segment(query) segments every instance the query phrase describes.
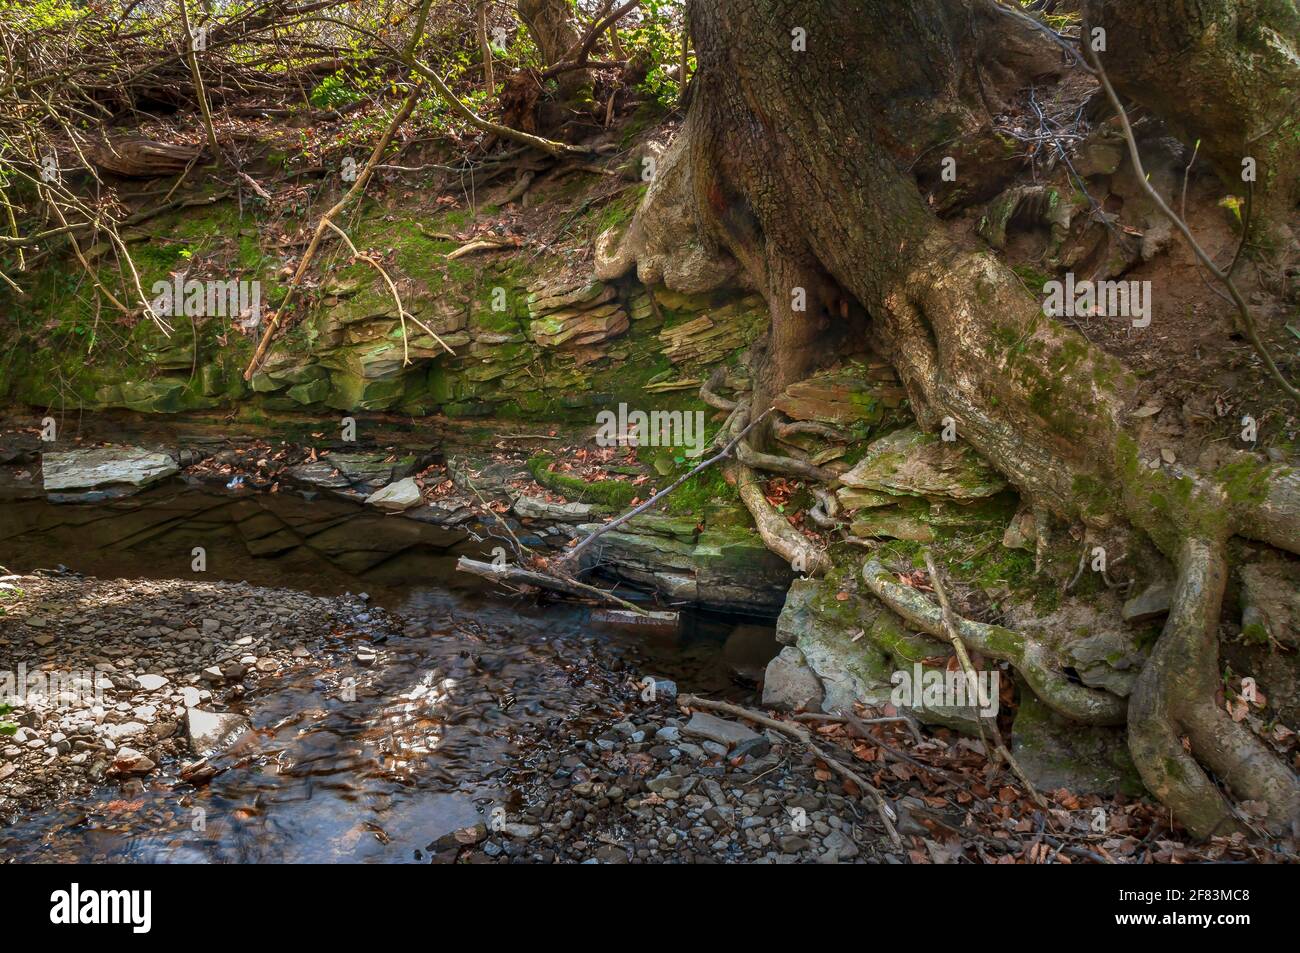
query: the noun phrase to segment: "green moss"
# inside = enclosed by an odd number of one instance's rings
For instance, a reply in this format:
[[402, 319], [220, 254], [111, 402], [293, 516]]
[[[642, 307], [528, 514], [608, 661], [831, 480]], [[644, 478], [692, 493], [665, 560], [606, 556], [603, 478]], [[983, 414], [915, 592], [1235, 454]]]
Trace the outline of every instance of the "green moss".
[[1259, 645], [1267, 645], [1269, 642], [1269, 634], [1265, 626], [1259, 623], [1252, 623], [1245, 626], [1242, 630], [1242, 638], [1249, 643]]
[[541, 454], [530, 459], [527, 465], [530, 473], [539, 484], [574, 501], [595, 502], [618, 509], [626, 509], [639, 494], [638, 488], [629, 482], [609, 480], [587, 481], [569, 474], [556, 472], [550, 469], [556, 460], [551, 454]]
[[1037, 295], [1042, 294], [1044, 287], [1048, 281], [1052, 280], [1052, 275], [1027, 264], [1014, 265], [1012, 270], [1025, 285], [1028, 290]]

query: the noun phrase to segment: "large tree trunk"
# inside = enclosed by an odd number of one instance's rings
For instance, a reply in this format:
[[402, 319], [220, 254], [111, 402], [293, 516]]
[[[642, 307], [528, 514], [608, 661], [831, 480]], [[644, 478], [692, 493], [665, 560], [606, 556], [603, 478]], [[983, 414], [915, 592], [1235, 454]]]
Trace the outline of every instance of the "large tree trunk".
[[1201, 142], [1201, 149], [1234, 193], [1244, 193], [1243, 159], [1256, 160], [1258, 211], [1273, 224], [1282, 224], [1300, 199], [1300, 10], [1287, 0], [1090, 0], [1086, 10], [1090, 27], [1104, 29], [1105, 50], [1099, 56], [1120, 91], [1167, 121], [1187, 143]]
[[[1126, 522], [1149, 536], [1182, 570], [1181, 598], [1129, 711], [1134, 754], [1147, 785], [1197, 834], [1224, 833], [1237, 824], [1197, 761], [1217, 772], [1237, 796], [1267, 803], [1269, 825], [1286, 830], [1300, 817], [1300, 785], [1252, 735], [1224, 730], [1210, 697], [1194, 704], [1174, 698], [1188, 684], [1203, 692], [1217, 670], [1216, 629], [1221, 583], [1215, 571], [1226, 538], [1240, 532], [1293, 551], [1300, 550], [1292, 475], [1244, 457], [1235, 467], [1253, 467], [1250, 493], [1227, 493], [1227, 476], [1148, 468], [1141, 460], [1151, 453], [1129, 433], [1138, 382], [1121, 364], [1051, 318], [991, 252], [957, 244], [921, 197], [913, 169], [918, 154], [971, 132], [1000, 83], [997, 69], [1039, 71], [1044, 55], [1033, 34], [987, 0], [916, 0], [908, 4], [827, 0], [691, 0], [690, 13], [699, 65], [688, 121], [660, 172], [690, 185], [698, 234], [648, 235], [661, 214], [644, 207], [628, 233], [659, 255], [670, 240], [697, 254], [700, 245], [732, 258], [770, 303], [771, 329], [751, 404], [758, 413], [771, 396], [835, 353], [825, 345], [827, 331], [860, 314], [875, 347], [895, 364], [923, 427], [953, 418], [959, 434], [1003, 472], [1036, 505], [1097, 526]], [[1160, 769], [1185, 736], [1195, 756], [1176, 766], [1186, 783], [1170, 785]], [[656, 256], [651, 270], [672, 274]]]
[[[518, 0], [517, 9], [519, 15], [539, 49], [545, 66], [550, 67], [560, 64], [579, 42], [580, 37], [572, 15], [572, 6], [569, 0]], [[586, 71], [572, 70], [558, 75], [557, 80], [562, 96], [569, 98], [587, 82]]]

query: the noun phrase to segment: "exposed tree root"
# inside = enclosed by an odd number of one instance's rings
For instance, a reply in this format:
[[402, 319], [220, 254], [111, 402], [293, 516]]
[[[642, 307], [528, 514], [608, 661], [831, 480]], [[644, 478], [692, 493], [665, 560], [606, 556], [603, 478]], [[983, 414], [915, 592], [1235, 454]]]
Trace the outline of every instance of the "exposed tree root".
[[[806, 537], [772, 506], [764, 494], [763, 483], [750, 467], [738, 460], [726, 462], [724, 471], [734, 484], [741, 499], [753, 518], [760, 536], [768, 548], [782, 557], [798, 572], [819, 576], [830, 568], [829, 558], [822, 549]], [[748, 429], [748, 403], [741, 403], [723, 429], [728, 432], [739, 432]]]
[[775, 420], [772, 425], [773, 432], [779, 437], [783, 438], [798, 434], [809, 434], [822, 437], [834, 443], [850, 443], [850, 438], [842, 431], [829, 425], [823, 424], [816, 421], [804, 420], [789, 421]]
[[1156, 647], [1139, 676], [1129, 705], [1129, 747], [1145, 784], [1195, 834], [1202, 837], [1230, 833], [1243, 827], [1235, 811], [1198, 763], [1198, 759], [1225, 780], [1236, 796], [1265, 806], [1264, 825], [1273, 832], [1295, 832], [1300, 822], [1300, 788], [1293, 773], [1277, 760], [1262, 743], [1215, 704], [1218, 676], [1217, 629], [1227, 574], [1223, 543], [1189, 538], [1179, 557], [1179, 575], [1171, 612]]
[[[944, 635], [948, 638], [961, 665], [964, 674], [972, 687], [977, 685], [977, 674], [959, 629], [959, 619], [949, 602], [940, 572], [931, 553], [927, 550], [924, 557], [932, 585], [939, 602]], [[987, 729], [992, 739], [995, 750], [1002, 761], [1008, 765], [1036, 804], [1041, 808], [1047, 809], [1047, 804], [1005, 744], [995, 716], [980, 720], [981, 741], [985, 741], [983, 732]]]
[[830, 562], [825, 552], [796, 529], [769, 503], [764, 494], [762, 480], [747, 466], [739, 462], [730, 462], [726, 470], [733, 480], [741, 498], [754, 519], [761, 538], [769, 549], [786, 559], [796, 571], [810, 575], [819, 575], [830, 569]]
[[[727, 369], [725, 365], [719, 365], [700, 388], [700, 398], [708, 405], [724, 411], [733, 411], [737, 405], [736, 401], [724, 397], [717, 393], [717, 389], [725, 383]], [[653, 290], [647, 290], [647, 295], [653, 303]]]
[[839, 500], [834, 493], [822, 487], [815, 485], [811, 485], [807, 488], [818, 502], [806, 512], [808, 516], [820, 529], [832, 529], [841, 525]]
[[[925, 204], [900, 157], [943, 144], [944, 128], [979, 115], [986, 83], [969, 83], [971, 58], [998, 60], [1006, 75], [982, 77], [1009, 88], [1031, 73], [1043, 35], [1010, 29], [989, 0], [917, 0], [901, 9], [887, 4], [840, 5], [828, 0], [691, 0], [698, 64], [687, 122], [619, 247], [603, 257], [604, 278], [631, 271], [673, 287], [737, 271], [768, 300], [770, 335], [754, 366], [752, 406], [759, 406], [834, 353], [826, 344], [859, 309], [869, 341], [895, 368], [923, 429], [947, 424], [1015, 485], [1045, 535], [1049, 516], [1103, 530], [1144, 533], [1166, 557], [1177, 561], [1185, 540], [1245, 536], [1300, 552], [1300, 475], [1249, 454], [1213, 473], [1168, 466], [1152, 467], [1131, 414], [1140, 406], [1141, 381], [1123, 364], [1049, 316], [997, 256], [957, 244]], [[1289, 770], [1215, 710], [1215, 632], [1220, 599], [1189, 578], [1179, 591], [1161, 647], [1143, 674], [1145, 709], [1161, 714], [1176, 696], [1178, 722], [1131, 716], [1132, 751], [1153, 791], [1198, 833], [1224, 826], [1226, 804], [1178, 739], [1185, 732], [1195, 757], [1221, 777], [1236, 797], [1266, 803], [1271, 826], [1291, 823], [1296, 781]], [[1049, 649], [1036, 639], [999, 627], [958, 619], [959, 637], [976, 650], [1014, 665], [1045, 704], [1074, 721], [1123, 725], [1128, 707], [1123, 699], [1068, 681]], [[811, 544], [768, 504], [747, 463], [772, 462], [749, 454], [728, 468], [767, 545], [799, 567]], [[869, 559], [862, 572], [868, 588], [914, 626], [942, 639], [943, 613], [928, 597], [895, 581], [877, 560]], [[812, 21], [853, 57], [843, 60], [790, 54], [769, 23]], [[1173, 783], [1199, 777], [1217, 800]], [[908, 86], [908, 115], [900, 121], [895, 93]], [[1215, 560], [1183, 557], [1182, 565], [1207, 565]], [[1160, 665], [1161, 656], [1179, 654], [1177, 665]], [[791, 206], [816, 213], [791, 217]]]
[[[1066, 717], [1085, 724], [1112, 725], [1125, 723], [1125, 701], [1116, 696], [1071, 682], [1056, 669], [1051, 653], [1044, 644], [1007, 628], [956, 618], [956, 629], [963, 641], [984, 655], [1009, 662], [1026, 680], [1036, 695], [1049, 707]], [[896, 581], [896, 577], [873, 556], [866, 560], [862, 572], [864, 582], [881, 601], [905, 620], [927, 634], [948, 640], [941, 608], [919, 591]]]
[[825, 469], [795, 458], [771, 454], [755, 450], [742, 441], [738, 448], [737, 456], [746, 466], [794, 478], [830, 484], [835, 484], [836, 475]]

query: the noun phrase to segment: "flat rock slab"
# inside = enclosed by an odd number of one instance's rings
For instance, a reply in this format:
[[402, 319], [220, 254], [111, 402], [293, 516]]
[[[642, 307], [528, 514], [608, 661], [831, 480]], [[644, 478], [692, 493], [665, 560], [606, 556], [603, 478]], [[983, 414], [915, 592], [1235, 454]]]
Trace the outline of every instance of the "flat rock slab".
[[844, 486], [898, 495], [973, 500], [995, 495], [1007, 487], [1006, 481], [966, 445], [956, 442], [947, 442], [913, 427], [905, 427], [874, 441], [861, 461], [840, 479]]
[[523, 495], [516, 500], [513, 506], [514, 513], [521, 518], [583, 523], [591, 520], [593, 512], [598, 512], [599, 508], [592, 504], [579, 502], [555, 503], [536, 497]]
[[393, 481], [407, 476], [415, 470], [419, 462], [418, 457], [410, 456], [394, 460], [386, 453], [359, 453], [331, 453], [288, 469], [287, 475], [294, 482], [316, 488], [327, 490], [344, 497], [353, 499], [364, 498]]
[[367, 498], [366, 503], [382, 510], [393, 512], [399, 512], [418, 505], [422, 502], [422, 493], [414, 478], [408, 477], [390, 484]]
[[1123, 605], [1122, 614], [1123, 620], [1134, 625], [1158, 619], [1169, 612], [1172, 604], [1173, 586], [1168, 580], [1159, 580], [1147, 586], [1143, 591], [1127, 600]]
[[86, 493], [93, 491], [114, 491], [122, 495], [134, 492], [147, 485], [177, 473], [179, 468], [175, 460], [167, 454], [132, 446], [107, 446], [45, 453], [42, 459], [42, 476], [45, 492], [56, 495]]
[[693, 712], [690, 722], [682, 729], [684, 734], [712, 741], [730, 748], [742, 743], [759, 740], [761, 736], [741, 723], [720, 718], [704, 712]]

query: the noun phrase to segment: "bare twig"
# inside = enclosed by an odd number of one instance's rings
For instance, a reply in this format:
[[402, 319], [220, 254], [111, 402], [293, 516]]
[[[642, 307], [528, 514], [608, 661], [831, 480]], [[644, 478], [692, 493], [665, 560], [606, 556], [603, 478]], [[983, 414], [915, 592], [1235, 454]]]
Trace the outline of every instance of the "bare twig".
[[1229, 270], [1221, 270], [1196, 240], [1186, 222], [1172, 210], [1161, 195], [1151, 184], [1143, 167], [1137, 143], [1126, 111], [1113, 87], [1098, 55], [1085, 43], [1084, 50], [1100, 83], [1119, 118], [1137, 181], [1149, 197], [1187, 242], [1196, 257], [1209, 273], [1225, 287], [1237, 309], [1241, 328], [1269, 374], [1292, 399], [1300, 401], [1300, 391], [1284, 377], [1261, 340], [1251, 311]]
[[573, 547], [557, 557], [560, 564], [570, 562], [600, 536], [624, 524], [641, 513], [649, 509], [692, 477], [710, 466], [727, 457], [748, 432], [770, 413], [771, 408], [750, 423], [718, 453], [697, 465], [670, 485], [630, 511], [610, 522], [600, 527]]
[[417, 82], [393, 118], [351, 187], [339, 201], [322, 216], [315, 229], [311, 240], [293, 276], [285, 296], [268, 325], [253, 356], [244, 372], [244, 379], [250, 380], [260, 364], [283, 317], [288, 311], [326, 232], [332, 225], [332, 219], [346, 208], [365, 189], [379, 160], [397, 131], [413, 111], [423, 87]]
[[855, 771], [817, 745], [811, 732], [800, 725], [774, 719], [753, 710], [729, 703], [704, 699], [694, 695], [680, 695], [677, 703], [686, 708], [719, 711], [759, 724], [793, 738], [806, 746], [834, 772], [851, 781], [871, 800], [894, 845], [901, 847], [902, 841], [895, 827], [897, 815], [878, 789]]
[[[976, 693], [978, 702], [977, 675], [964, 642], [961, 637], [955, 615], [949, 602], [938, 568], [930, 551], [926, 550], [924, 556], [930, 579], [941, 609], [944, 629], [952, 645], [969, 684]], [[1038, 806], [1046, 808], [1047, 804], [1005, 745], [995, 721], [989, 718], [988, 725], [997, 752], [1013, 771], [1031, 797]], [[984, 718], [978, 721], [983, 741]]]

